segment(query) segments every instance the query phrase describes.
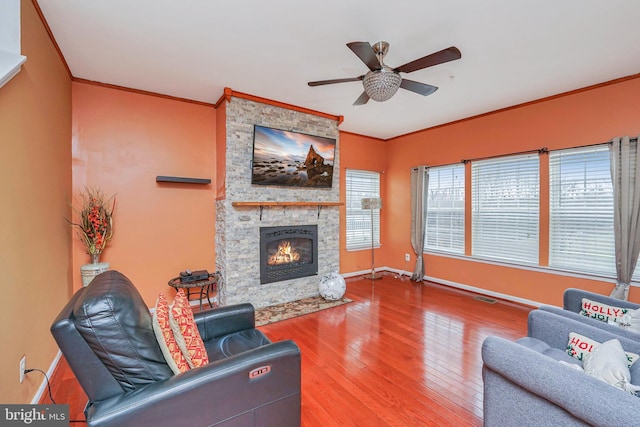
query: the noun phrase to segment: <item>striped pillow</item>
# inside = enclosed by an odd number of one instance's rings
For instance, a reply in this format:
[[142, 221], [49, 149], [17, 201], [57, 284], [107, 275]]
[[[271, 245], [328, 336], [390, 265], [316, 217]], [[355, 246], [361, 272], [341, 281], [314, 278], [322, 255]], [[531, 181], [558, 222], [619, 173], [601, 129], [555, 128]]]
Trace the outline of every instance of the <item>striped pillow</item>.
[[188, 300], [184, 294], [183, 290], [180, 288], [170, 308], [170, 323], [178, 346], [182, 352], [191, 368], [199, 367], [209, 362], [207, 352], [197, 326]]
[[164, 357], [171, 370], [176, 374], [187, 371], [191, 368], [179, 347], [175, 339], [173, 331], [170, 324], [169, 305], [167, 300], [162, 292], [158, 296], [152, 321], [153, 328], [155, 335]]

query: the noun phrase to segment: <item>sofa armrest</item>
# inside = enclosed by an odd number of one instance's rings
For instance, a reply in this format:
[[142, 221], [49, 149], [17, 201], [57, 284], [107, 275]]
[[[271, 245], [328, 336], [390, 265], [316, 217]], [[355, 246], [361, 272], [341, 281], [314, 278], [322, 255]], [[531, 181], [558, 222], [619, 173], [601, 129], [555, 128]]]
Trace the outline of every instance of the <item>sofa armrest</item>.
[[[289, 421], [285, 425], [300, 425], [300, 395], [301, 379], [300, 350], [293, 341], [281, 341], [267, 345], [178, 374], [164, 381], [99, 402], [91, 403], [86, 411], [88, 424], [95, 427], [116, 427], [154, 425], [177, 425], [210, 426], [239, 415], [248, 413], [257, 408], [264, 408], [273, 403], [282, 411]], [[270, 372], [257, 377], [250, 376], [251, 371], [269, 365]], [[264, 425], [281, 425], [277, 423], [265, 422]]]
[[248, 329], [253, 329], [255, 326], [255, 311], [253, 306], [249, 303], [230, 305], [194, 313], [194, 317], [200, 333], [204, 341]]
[[[483, 372], [485, 376], [485, 390], [487, 386], [487, 375], [497, 375], [505, 378], [511, 383], [531, 394], [531, 407], [540, 402], [535, 396], [539, 397], [564, 410], [587, 425], [609, 426], [632, 425], [640, 425], [640, 402], [639, 398], [578, 371], [572, 369], [548, 357], [516, 343], [497, 337], [487, 337], [483, 343], [482, 348]], [[546, 415], [540, 412], [539, 417], [523, 417], [530, 409], [529, 405], [522, 405], [518, 407], [501, 406], [508, 409], [495, 416], [492, 411], [499, 411], [500, 402], [496, 394], [501, 390], [493, 390], [490, 394], [485, 391], [485, 419], [499, 419], [503, 422], [509, 419], [518, 425], [539, 425]], [[510, 397], [506, 391], [501, 397], [508, 405]], [[492, 382], [489, 386], [499, 387]]]
[[588, 299], [612, 306], [633, 309], [640, 308], [640, 305], [630, 302], [591, 292], [580, 289], [572, 288], [565, 289], [563, 296], [563, 308], [572, 312], [579, 313], [582, 307], [582, 298], [588, 298]]

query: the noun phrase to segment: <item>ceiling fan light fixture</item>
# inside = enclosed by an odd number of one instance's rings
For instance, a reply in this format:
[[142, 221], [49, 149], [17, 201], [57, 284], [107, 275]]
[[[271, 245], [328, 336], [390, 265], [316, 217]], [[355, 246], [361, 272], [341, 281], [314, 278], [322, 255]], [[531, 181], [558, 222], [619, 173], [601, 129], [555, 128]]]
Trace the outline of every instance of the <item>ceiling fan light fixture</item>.
[[363, 80], [364, 89], [368, 96], [372, 99], [379, 102], [385, 101], [391, 98], [398, 90], [402, 81], [402, 77], [396, 72], [387, 68], [383, 68], [380, 70], [369, 71], [365, 76]]
[[389, 42], [378, 42], [373, 45], [367, 42], [351, 42], [346, 44], [369, 69], [366, 74], [356, 77], [309, 82], [308, 86], [313, 86], [356, 81], [362, 81], [364, 91], [356, 100], [353, 105], [364, 105], [371, 99], [378, 102], [386, 101], [393, 97], [400, 87], [408, 91], [424, 96], [430, 95], [438, 89], [438, 87], [411, 80], [403, 79], [399, 73], [408, 73], [459, 59], [461, 58], [461, 52], [454, 46], [442, 50], [417, 59], [395, 68], [391, 68], [384, 64], [383, 60], [389, 49]]

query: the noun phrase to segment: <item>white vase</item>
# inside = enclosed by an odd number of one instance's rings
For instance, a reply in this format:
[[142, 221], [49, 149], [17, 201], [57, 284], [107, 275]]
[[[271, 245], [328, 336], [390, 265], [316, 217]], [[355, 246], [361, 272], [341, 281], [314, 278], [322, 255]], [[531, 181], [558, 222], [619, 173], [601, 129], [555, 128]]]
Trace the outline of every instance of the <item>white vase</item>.
[[106, 262], [99, 262], [99, 254], [92, 254], [92, 263], [87, 264], [80, 266], [81, 273], [82, 283], [84, 287], [88, 286], [95, 277], [100, 274], [109, 270], [110, 264]]

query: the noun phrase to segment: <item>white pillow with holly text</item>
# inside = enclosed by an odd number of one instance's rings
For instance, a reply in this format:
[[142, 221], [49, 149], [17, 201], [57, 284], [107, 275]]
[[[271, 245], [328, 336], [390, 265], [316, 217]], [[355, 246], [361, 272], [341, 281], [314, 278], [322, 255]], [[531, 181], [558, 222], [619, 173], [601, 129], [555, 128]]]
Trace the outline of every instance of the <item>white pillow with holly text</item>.
[[629, 311], [629, 309], [605, 304], [585, 298], [582, 298], [581, 309], [579, 313], [584, 316], [606, 322], [612, 321], [618, 323], [624, 315]]
[[587, 317], [605, 322], [619, 322], [620, 320], [629, 310], [628, 308], [618, 307], [591, 300], [587, 298], [582, 298], [582, 305], [579, 313]]

